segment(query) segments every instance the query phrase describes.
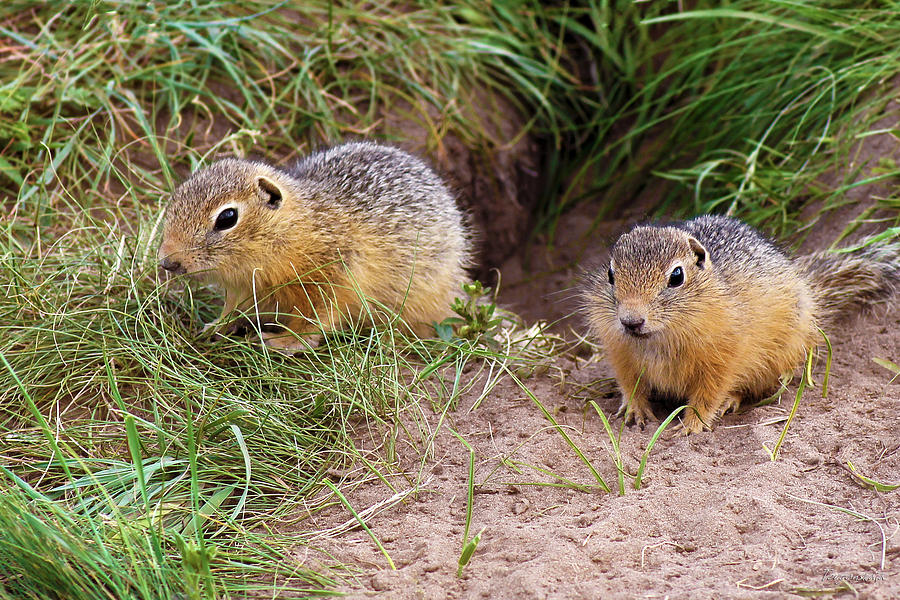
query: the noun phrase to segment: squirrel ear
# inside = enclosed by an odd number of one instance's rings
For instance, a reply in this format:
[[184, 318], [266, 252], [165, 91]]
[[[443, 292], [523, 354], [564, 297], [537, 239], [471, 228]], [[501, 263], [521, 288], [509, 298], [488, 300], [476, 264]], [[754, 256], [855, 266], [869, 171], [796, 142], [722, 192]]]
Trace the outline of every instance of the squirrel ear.
[[266, 204], [268, 208], [275, 209], [280, 207], [282, 200], [282, 192], [274, 182], [264, 177], [257, 177], [257, 186], [258, 192], [261, 198]]
[[694, 253], [696, 257], [696, 265], [701, 269], [705, 269], [708, 254], [704, 246], [695, 238], [689, 235], [688, 240], [691, 249]]

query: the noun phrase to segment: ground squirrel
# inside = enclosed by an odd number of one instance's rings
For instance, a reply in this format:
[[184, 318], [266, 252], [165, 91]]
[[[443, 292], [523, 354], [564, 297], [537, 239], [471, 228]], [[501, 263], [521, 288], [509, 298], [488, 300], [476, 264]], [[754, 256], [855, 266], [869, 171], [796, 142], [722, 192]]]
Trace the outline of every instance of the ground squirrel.
[[855, 255], [820, 253], [791, 259], [755, 229], [735, 219], [721, 216], [705, 216], [667, 226], [638, 226], [621, 236], [612, 248], [608, 269], [588, 273], [583, 298], [591, 332], [600, 340], [613, 367], [623, 398], [622, 410], [627, 421], [643, 425], [653, 414], [649, 401], [653, 394], [681, 399], [697, 411], [686, 409], [680, 433], [687, 434], [709, 428], [724, 411], [737, 408], [742, 398], [759, 399], [775, 390], [780, 376], [802, 365], [806, 352], [822, 340], [818, 327], [824, 328], [853, 307], [888, 294], [900, 284], [900, 262], [895, 247], [878, 247]]
[[357, 141], [314, 153], [287, 170], [248, 160], [224, 159], [198, 171], [176, 189], [166, 211], [163, 238], [158, 255], [162, 267], [175, 273], [190, 273], [217, 284], [225, 291], [223, 314], [214, 323], [224, 322], [236, 310], [242, 310], [261, 325], [278, 314], [277, 324], [290, 331], [262, 331], [265, 344], [288, 352], [318, 343], [317, 332], [339, 329], [356, 320], [372, 321], [369, 316], [383, 307], [398, 312], [419, 336], [429, 333], [431, 324], [450, 315], [450, 304], [464, 279], [470, 256], [470, 240], [462, 214], [445, 184], [422, 160], [393, 147]]

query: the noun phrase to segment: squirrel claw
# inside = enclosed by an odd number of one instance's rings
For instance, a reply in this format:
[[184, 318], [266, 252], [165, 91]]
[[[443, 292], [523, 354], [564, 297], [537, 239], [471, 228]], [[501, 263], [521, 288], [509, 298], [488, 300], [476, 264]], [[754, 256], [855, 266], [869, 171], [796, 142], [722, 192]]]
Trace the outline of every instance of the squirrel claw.
[[648, 419], [646, 417], [635, 412], [631, 412], [626, 414], [625, 419], [625, 424], [629, 426], [635, 425], [639, 426], [641, 430], [644, 430]]
[[685, 437], [693, 433], [697, 433], [705, 431], [711, 431], [712, 427], [703, 422], [696, 414], [690, 413], [672, 429], [673, 433], [673, 437]]
[[677, 438], [686, 437], [694, 431], [689, 430], [681, 423], [677, 423], [670, 429], [672, 438]]
[[626, 425], [637, 425], [643, 430], [649, 420], [655, 416], [649, 406], [631, 404], [623, 402], [616, 416], [620, 416], [624, 415], [624, 421]]

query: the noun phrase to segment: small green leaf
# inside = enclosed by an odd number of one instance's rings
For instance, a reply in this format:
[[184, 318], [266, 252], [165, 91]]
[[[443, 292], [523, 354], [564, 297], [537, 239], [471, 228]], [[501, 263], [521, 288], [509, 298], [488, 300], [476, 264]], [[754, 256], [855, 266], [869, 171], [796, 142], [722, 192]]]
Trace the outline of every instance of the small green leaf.
[[847, 465], [850, 470], [852, 475], [867, 486], [872, 488], [879, 492], [883, 493], [892, 491], [900, 488], [900, 484], [885, 484], [872, 479], [861, 474], [851, 462], [847, 460]]
[[900, 366], [888, 360], [875, 357], [876, 358], [871, 359], [877, 364], [895, 373], [895, 374], [900, 375]]
[[478, 545], [485, 528], [482, 528], [474, 537], [465, 544], [458, 562], [458, 567], [457, 576], [461, 577], [463, 570], [470, 560]]

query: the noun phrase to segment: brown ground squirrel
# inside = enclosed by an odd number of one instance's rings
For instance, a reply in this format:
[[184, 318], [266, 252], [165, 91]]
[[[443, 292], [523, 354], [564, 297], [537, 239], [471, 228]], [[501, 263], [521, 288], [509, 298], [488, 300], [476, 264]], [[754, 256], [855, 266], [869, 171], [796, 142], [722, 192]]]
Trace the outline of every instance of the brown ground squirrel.
[[266, 345], [288, 352], [317, 344], [317, 332], [339, 329], [354, 320], [372, 321], [369, 317], [381, 305], [399, 313], [418, 335], [427, 335], [430, 324], [450, 315], [450, 304], [464, 280], [471, 253], [470, 240], [462, 214], [446, 185], [423, 161], [396, 148], [368, 142], [352, 142], [314, 153], [287, 170], [248, 160], [224, 159], [196, 172], [175, 190], [165, 215], [163, 238], [158, 254], [161, 266], [171, 272], [194, 274], [223, 288], [226, 297], [222, 314], [214, 323], [223, 322], [238, 308], [263, 324], [277, 313], [279, 324], [290, 332], [262, 332]]
[[656, 394], [687, 400], [689, 408], [684, 414], [680, 434], [687, 434], [708, 429], [723, 412], [738, 407], [742, 398], [761, 399], [775, 390], [780, 376], [797, 368], [804, 360], [806, 352], [822, 340], [817, 327], [825, 327], [852, 308], [892, 292], [900, 282], [900, 262], [895, 247], [882, 247], [852, 255], [818, 253], [791, 259], [755, 229], [735, 219], [721, 216], [705, 216], [667, 226], [638, 226], [621, 236], [612, 248], [608, 269], [587, 274], [583, 301], [591, 332], [600, 340], [613, 367], [622, 395], [626, 421], [642, 425], [653, 416], [649, 397]]

